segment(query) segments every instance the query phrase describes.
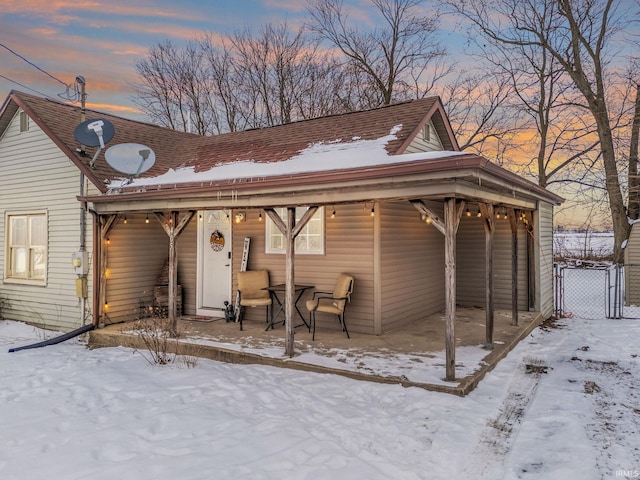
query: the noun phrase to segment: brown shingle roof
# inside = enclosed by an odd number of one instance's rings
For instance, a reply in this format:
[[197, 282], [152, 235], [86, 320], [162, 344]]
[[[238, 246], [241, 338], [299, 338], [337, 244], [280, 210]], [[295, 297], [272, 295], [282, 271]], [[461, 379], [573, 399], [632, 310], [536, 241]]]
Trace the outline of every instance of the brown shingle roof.
[[[401, 153], [431, 115], [435, 116], [436, 124], [441, 125], [439, 133], [447, 149], [458, 150], [457, 145], [443, 118], [442, 105], [437, 97], [430, 97], [364, 111], [335, 115], [273, 127], [231, 133], [208, 137], [185, 133], [90, 110], [86, 110], [86, 119], [101, 118], [109, 120], [115, 126], [115, 136], [107, 146], [128, 142], [144, 144], [151, 148], [156, 156], [156, 164], [141, 177], [155, 177], [170, 169], [185, 166], [194, 166], [196, 172], [206, 170], [220, 163], [242, 160], [252, 160], [256, 162], [274, 162], [289, 159], [313, 143], [342, 141], [348, 142], [355, 138], [366, 140], [376, 139], [387, 135], [394, 126], [402, 125], [395, 138], [387, 144], [386, 149], [391, 155]], [[100, 190], [106, 191], [105, 184], [123, 175], [113, 170], [104, 159], [104, 150], [99, 156], [94, 169], [89, 169], [89, 164], [97, 148], [87, 148], [84, 156], [76, 151], [79, 146], [73, 135], [74, 129], [81, 122], [80, 107], [15, 91], [10, 94], [0, 117], [0, 135], [17, 106], [22, 107]]]
[[[10, 101], [4, 107], [10, 108], [11, 100], [26, 111], [29, 115], [50, 137], [58, 146], [85, 174], [101, 191], [106, 191], [105, 183], [122, 175], [115, 171], [105, 162], [103, 149], [93, 169], [88, 167], [97, 148], [86, 148], [86, 155], [81, 155], [76, 149], [81, 147], [74, 137], [75, 127], [81, 123], [81, 108], [77, 106], [14, 91], [9, 96]], [[180, 144], [201, 137], [184, 133], [91, 110], [86, 110], [86, 119], [100, 118], [109, 120], [115, 126], [115, 135], [107, 147], [121, 143], [142, 143], [152, 148], [157, 155], [157, 162], [147, 174], [151, 175], [159, 175], [177, 163], [184, 161], [181, 157], [185, 150]]]

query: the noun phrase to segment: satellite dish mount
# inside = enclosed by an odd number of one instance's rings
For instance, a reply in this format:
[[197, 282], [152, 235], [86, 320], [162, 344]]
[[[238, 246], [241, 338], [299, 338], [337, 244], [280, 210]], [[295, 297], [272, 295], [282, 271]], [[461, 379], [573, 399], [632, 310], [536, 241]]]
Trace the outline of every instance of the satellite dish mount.
[[99, 147], [92, 159], [89, 166], [94, 169], [95, 162], [102, 149], [105, 148], [105, 144], [109, 142], [113, 137], [115, 133], [115, 129], [112, 123], [105, 119], [90, 119], [77, 126], [74, 132], [74, 135], [77, 141], [83, 145], [95, 147]]

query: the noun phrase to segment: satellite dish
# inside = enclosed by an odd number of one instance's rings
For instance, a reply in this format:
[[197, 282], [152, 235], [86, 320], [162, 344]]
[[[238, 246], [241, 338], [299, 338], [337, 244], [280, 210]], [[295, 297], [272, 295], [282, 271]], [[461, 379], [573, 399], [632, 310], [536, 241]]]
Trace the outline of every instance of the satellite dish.
[[132, 177], [136, 177], [150, 169], [155, 164], [155, 154], [152, 149], [142, 144], [132, 143], [124, 143], [112, 146], [105, 151], [105, 157], [107, 162], [113, 169]]
[[104, 148], [105, 144], [109, 142], [113, 137], [115, 133], [115, 129], [112, 123], [105, 119], [90, 119], [83, 122], [76, 127], [74, 131], [74, 137], [80, 144], [92, 147], [97, 147]]

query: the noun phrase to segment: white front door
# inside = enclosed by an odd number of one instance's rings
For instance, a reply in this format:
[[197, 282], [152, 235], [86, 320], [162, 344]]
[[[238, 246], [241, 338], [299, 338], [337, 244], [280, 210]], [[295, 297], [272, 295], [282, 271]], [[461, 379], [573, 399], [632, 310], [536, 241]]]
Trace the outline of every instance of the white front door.
[[230, 212], [225, 210], [207, 210], [198, 212], [198, 284], [197, 315], [203, 315], [220, 316], [224, 314], [218, 310], [224, 308], [224, 301], [228, 301], [233, 304], [231, 296], [231, 239], [231, 229]]

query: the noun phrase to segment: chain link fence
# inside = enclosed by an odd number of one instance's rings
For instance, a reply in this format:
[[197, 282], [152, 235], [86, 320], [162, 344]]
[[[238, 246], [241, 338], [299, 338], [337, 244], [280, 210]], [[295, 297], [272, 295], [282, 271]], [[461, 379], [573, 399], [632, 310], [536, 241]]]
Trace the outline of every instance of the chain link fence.
[[640, 318], [640, 265], [614, 265], [603, 263], [576, 260], [570, 263], [554, 264], [554, 304], [556, 317], [571, 317], [575, 316], [588, 319], [607, 318]]

